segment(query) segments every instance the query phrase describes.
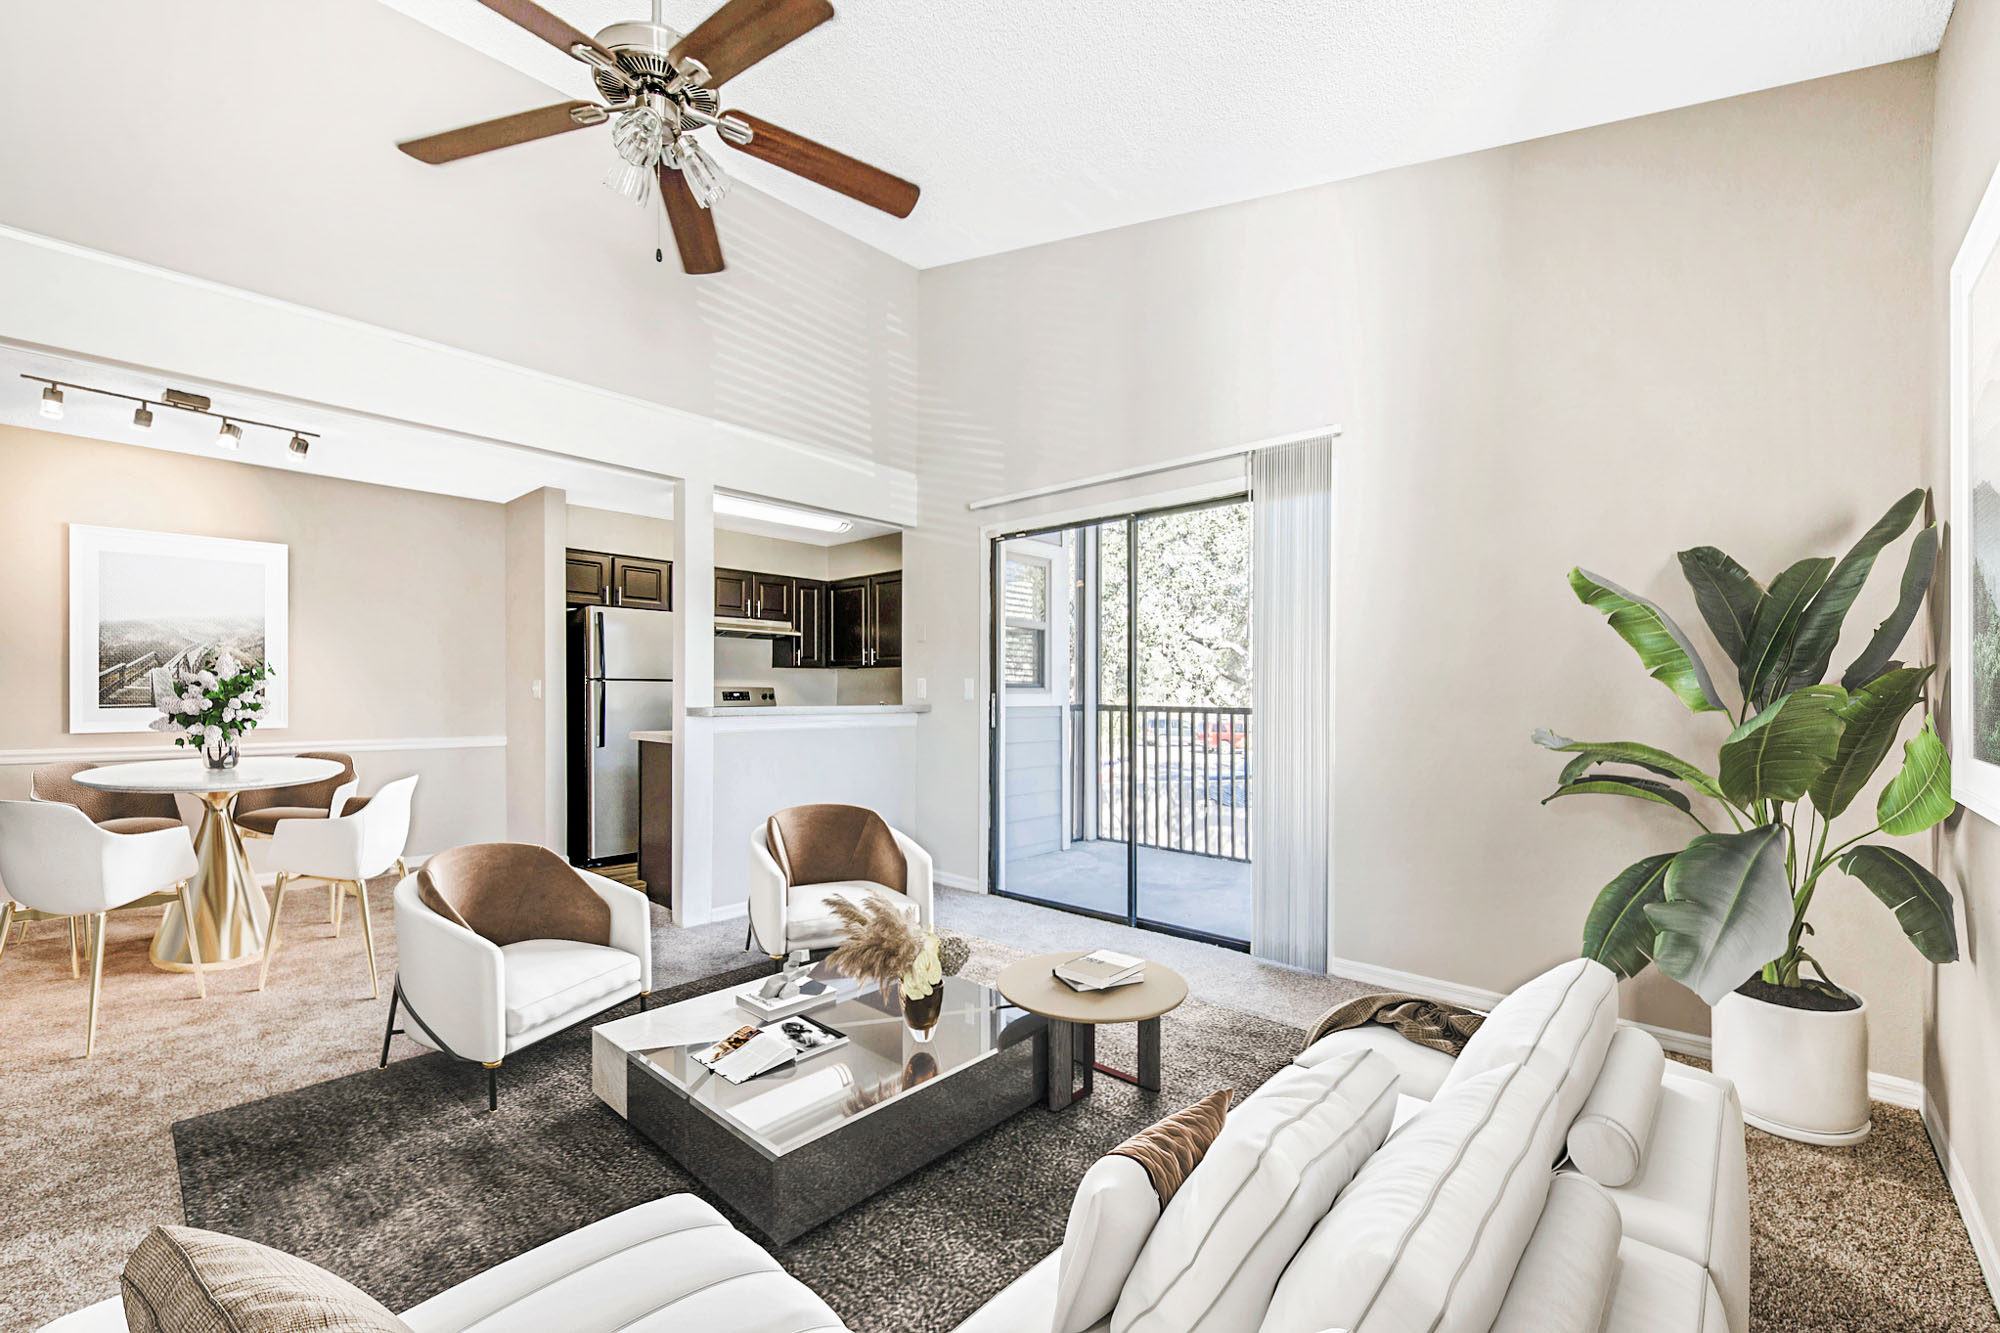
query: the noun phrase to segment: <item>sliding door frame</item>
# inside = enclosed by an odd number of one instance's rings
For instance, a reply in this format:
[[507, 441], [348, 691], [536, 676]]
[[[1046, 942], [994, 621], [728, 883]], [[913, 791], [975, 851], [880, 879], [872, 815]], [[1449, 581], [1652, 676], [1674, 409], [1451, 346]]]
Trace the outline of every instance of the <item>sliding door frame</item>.
[[[988, 883], [995, 895], [1247, 953], [1251, 942], [1145, 918], [1139, 913], [1137, 774], [1137, 697], [1138, 524], [1142, 519], [1250, 502], [1250, 493], [1245, 488], [1209, 497], [1113, 511], [1094, 518], [1077, 518], [988, 534], [990, 612], [987, 628], [991, 650], [988, 743]], [[1004, 544], [1010, 541], [1120, 524], [1124, 526], [1126, 547], [1125, 754], [1122, 766], [1126, 845], [1126, 912], [1122, 915], [1020, 893], [1005, 888], [1004, 774]], [[1090, 595], [1095, 603], [1102, 601], [1102, 560], [1093, 560]], [[1065, 728], [1069, 704], [1063, 703]], [[1093, 766], [1097, 760], [1093, 730]], [[1093, 642], [1093, 670], [1098, 666]]]

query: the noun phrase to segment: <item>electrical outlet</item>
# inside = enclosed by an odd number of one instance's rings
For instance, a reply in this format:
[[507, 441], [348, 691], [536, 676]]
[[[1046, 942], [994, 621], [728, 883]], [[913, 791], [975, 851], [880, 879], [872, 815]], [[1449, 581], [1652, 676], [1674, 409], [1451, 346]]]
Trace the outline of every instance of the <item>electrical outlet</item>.
[[542, 679], [536, 678], [532, 683], [531, 689], [533, 698], [540, 701], [544, 696], [544, 684]]
[[963, 697], [965, 701], [973, 701], [976, 696], [976, 681], [972, 678], [965, 678], [963, 682]]
[[919, 677], [916, 682], [917, 688], [916, 693], [919, 701], [927, 700], [928, 695], [927, 686], [927, 678]]

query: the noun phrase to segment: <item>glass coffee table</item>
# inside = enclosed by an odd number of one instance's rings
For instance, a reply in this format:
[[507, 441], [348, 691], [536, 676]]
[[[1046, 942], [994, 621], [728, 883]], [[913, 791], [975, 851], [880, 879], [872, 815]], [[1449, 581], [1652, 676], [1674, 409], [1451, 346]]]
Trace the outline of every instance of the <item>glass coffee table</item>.
[[994, 988], [957, 977], [946, 977], [941, 1017], [928, 1034], [910, 1029], [894, 997], [840, 976], [821, 963], [810, 976], [833, 986], [835, 1002], [809, 1012], [813, 1019], [846, 1035], [848, 1042], [736, 1085], [697, 1064], [694, 1055], [751, 1020], [734, 999], [763, 985], [761, 979], [611, 1022], [593, 1029], [592, 1082], [596, 1095], [775, 1242], [788, 1242], [1046, 1097], [1048, 1020], [1011, 1005]]

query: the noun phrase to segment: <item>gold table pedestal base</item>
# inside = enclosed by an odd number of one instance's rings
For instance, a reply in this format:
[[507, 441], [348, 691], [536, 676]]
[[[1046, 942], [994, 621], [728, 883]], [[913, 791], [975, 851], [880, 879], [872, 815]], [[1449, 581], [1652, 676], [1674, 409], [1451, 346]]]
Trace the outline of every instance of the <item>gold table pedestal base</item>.
[[[204, 970], [247, 966], [261, 961], [270, 927], [270, 910], [232, 820], [233, 792], [200, 793], [204, 808], [195, 839], [198, 868], [191, 882], [196, 906], [194, 924]], [[176, 903], [168, 907], [150, 946], [150, 962], [161, 970], [193, 971], [183, 909]]]

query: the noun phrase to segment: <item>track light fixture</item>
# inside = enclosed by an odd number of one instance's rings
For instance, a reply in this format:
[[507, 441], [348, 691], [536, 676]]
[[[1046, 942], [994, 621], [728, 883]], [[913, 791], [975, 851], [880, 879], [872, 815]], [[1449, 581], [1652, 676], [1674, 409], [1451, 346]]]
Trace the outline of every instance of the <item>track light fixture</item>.
[[43, 417], [60, 420], [64, 415], [64, 389], [136, 403], [132, 418], [133, 428], [150, 431], [154, 422], [153, 402], [157, 401], [174, 410], [212, 418], [221, 422], [215, 442], [218, 447], [234, 451], [241, 446], [244, 425], [274, 430], [289, 436], [288, 447], [291, 453], [303, 458], [307, 454], [310, 441], [321, 437], [316, 433], [236, 416], [226, 417], [210, 410], [211, 400], [205, 396], [175, 389], [166, 389], [156, 401], [114, 391], [24, 374], [19, 377], [43, 385], [40, 410]]

